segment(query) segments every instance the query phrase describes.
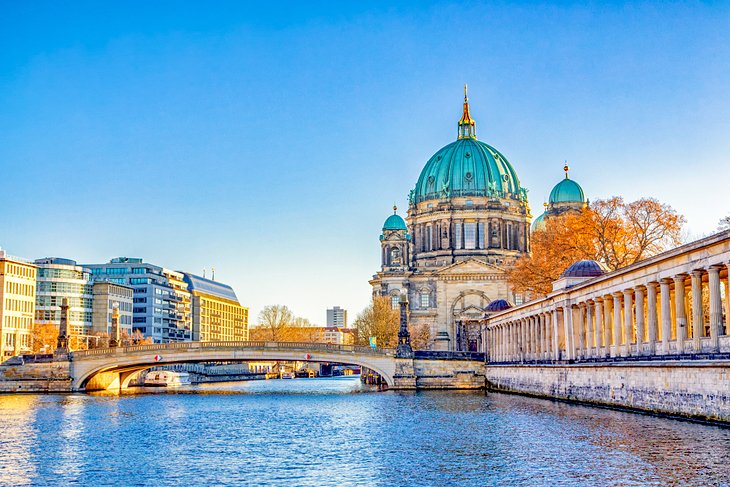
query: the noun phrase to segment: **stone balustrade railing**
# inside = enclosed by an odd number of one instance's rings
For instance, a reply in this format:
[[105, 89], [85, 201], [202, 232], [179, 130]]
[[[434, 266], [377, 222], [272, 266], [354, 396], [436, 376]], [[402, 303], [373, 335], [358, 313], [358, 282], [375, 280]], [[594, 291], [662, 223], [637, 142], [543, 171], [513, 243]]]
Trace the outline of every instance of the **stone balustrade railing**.
[[322, 343], [292, 342], [250, 341], [216, 341], [212, 342], [177, 342], [158, 344], [139, 345], [123, 347], [100, 348], [71, 352], [70, 357], [72, 361], [88, 357], [139, 352], [161, 352], [175, 350], [234, 349], [290, 350], [298, 350], [303, 352], [318, 351], [344, 353], [355, 353], [373, 355], [394, 355], [394, 350], [361, 346]]

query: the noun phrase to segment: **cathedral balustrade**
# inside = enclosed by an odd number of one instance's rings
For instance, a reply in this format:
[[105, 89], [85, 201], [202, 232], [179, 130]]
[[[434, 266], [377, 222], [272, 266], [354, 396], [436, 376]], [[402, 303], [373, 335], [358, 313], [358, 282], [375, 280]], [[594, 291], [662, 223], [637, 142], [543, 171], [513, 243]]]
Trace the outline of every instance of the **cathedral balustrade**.
[[553, 292], [546, 296], [492, 315], [488, 317], [485, 333], [486, 353], [490, 362], [507, 363], [673, 359], [709, 359], [730, 357], [730, 282], [730, 231], [725, 231], [647, 259], [622, 269], [596, 277], [573, 277], [556, 281]]

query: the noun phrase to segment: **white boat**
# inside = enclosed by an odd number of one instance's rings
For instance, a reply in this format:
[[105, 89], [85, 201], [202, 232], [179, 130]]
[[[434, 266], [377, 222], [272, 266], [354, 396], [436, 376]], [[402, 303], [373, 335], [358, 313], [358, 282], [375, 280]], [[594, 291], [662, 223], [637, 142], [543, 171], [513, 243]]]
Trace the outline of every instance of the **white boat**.
[[296, 376], [294, 372], [282, 372], [281, 374], [281, 378], [284, 379], [294, 379]]
[[147, 374], [144, 381], [144, 386], [152, 386], [173, 387], [191, 384], [190, 378], [188, 372], [164, 371], [152, 371]]

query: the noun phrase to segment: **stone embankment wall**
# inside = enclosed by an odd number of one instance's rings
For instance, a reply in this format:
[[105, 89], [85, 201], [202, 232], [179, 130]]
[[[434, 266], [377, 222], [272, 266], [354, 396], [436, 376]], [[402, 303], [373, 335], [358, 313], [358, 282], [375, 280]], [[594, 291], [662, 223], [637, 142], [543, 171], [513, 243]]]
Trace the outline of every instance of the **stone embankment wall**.
[[698, 362], [689, 363], [667, 362], [553, 365], [487, 365], [486, 370], [487, 389], [502, 391], [602, 405], [713, 421], [730, 422], [730, 362]]
[[35, 363], [11, 365], [0, 365], [0, 392], [14, 393], [21, 392], [46, 393], [51, 392], [70, 392], [72, 383], [70, 376], [68, 362], [48, 362], [46, 363]]
[[479, 361], [414, 359], [413, 363], [416, 380], [416, 388], [421, 389], [484, 389], [485, 383], [484, 363]]

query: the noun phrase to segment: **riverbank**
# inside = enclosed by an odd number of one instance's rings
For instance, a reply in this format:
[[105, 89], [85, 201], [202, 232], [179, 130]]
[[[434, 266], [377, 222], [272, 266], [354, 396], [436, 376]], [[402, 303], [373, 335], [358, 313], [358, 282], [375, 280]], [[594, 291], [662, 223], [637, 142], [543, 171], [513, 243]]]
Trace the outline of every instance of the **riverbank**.
[[685, 362], [668, 361], [661, 362], [606, 363], [600, 364], [486, 365], [487, 390], [497, 391], [611, 407], [721, 423], [730, 424], [730, 362], [707, 361]]

